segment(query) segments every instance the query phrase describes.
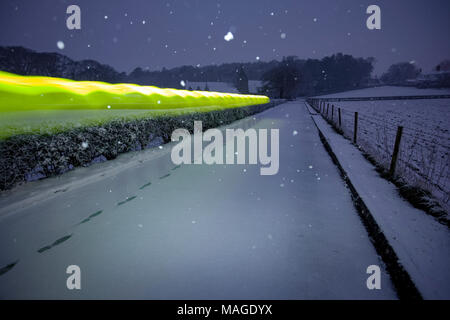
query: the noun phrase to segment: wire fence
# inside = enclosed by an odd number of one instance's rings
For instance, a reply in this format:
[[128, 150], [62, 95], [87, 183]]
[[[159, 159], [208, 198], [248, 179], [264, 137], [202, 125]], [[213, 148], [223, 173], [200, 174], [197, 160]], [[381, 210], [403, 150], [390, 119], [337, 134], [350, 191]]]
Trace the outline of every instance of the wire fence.
[[413, 186], [417, 186], [432, 193], [444, 209], [449, 211], [450, 190], [450, 135], [446, 136], [441, 132], [431, 131], [429, 127], [421, 126], [420, 121], [409, 120], [401, 125], [390, 118], [389, 114], [376, 112], [362, 112], [348, 107], [344, 108], [322, 99], [308, 99], [307, 102], [319, 113], [340, 133], [352, 141], [375, 161], [390, 176], [397, 179], [401, 179], [406, 183]]

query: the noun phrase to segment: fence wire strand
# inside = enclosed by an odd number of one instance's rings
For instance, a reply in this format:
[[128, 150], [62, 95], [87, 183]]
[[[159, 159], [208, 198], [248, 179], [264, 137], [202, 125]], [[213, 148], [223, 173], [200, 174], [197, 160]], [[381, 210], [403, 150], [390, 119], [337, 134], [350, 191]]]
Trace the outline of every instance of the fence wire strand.
[[[353, 140], [355, 120], [355, 113], [358, 112], [357, 137], [357, 145], [374, 158], [378, 164], [388, 169], [392, 158], [398, 127], [403, 127], [400, 143], [400, 149], [397, 160], [397, 168], [396, 173], [409, 181], [414, 180], [421, 185], [425, 185], [432, 191], [438, 191], [444, 195], [444, 201], [446, 205], [450, 198], [449, 186], [450, 166], [449, 154], [450, 148], [450, 135], [446, 137], [439, 133], [427, 131], [420, 128], [414, 128], [413, 125], [421, 125], [412, 119], [408, 121], [401, 119], [397, 121], [374, 112], [366, 112], [345, 107], [345, 108], [332, 104], [320, 104], [320, 100], [310, 100], [310, 104], [329, 122], [342, 132], [348, 139]], [[339, 111], [340, 113], [340, 124], [339, 121]]]

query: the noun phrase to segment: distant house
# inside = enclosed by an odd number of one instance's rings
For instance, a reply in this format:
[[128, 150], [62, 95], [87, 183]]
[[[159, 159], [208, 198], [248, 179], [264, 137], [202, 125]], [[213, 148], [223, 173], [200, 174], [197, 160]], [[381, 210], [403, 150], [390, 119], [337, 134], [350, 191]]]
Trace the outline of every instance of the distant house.
[[450, 71], [436, 71], [431, 73], [419, 75], [416, 79], [407, 80], [407, 85], [414, 86], [420, 88], [450, 88]]
[[249, 89], [249, 93], [252, 94], [258, 94], [263, 85], [262, 81], [258, 80], [249, 80], [248, 83]]

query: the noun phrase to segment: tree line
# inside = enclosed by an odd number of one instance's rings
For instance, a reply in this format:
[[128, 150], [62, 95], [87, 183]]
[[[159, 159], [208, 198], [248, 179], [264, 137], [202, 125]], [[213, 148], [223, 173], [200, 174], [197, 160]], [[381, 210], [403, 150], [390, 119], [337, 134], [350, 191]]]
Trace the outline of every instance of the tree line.
[[418, 78], [422, 71], [413, 63], [407, 62], [394, 64], [381, 76], [380, 80], [371, 78], [375, 58], [356, 58], [351, 55], [339, 53], [319, 59], [300, 59], [295, 56], [284, 57], [281, 61], [274, 60], [265, 62], [261, 61], [242, 63], [225, 63], [217, 65], [199, 66], [183, 66], [169, 69], [155, 70], [145, 70], [139, 67], [129, 73], [119, 72], [110, 66], [91, 60], [76, 61], [58, 53], [39, 53], [23, 47], [0, 47], [0, 70], [23, 75], [40, 75], [66, 78], [76, 80], [82, 80], [103, 81], [113, 83], [135, 83], [143, 85], [151, 85], [167, 88], [190, 89], [182, 87], [183, 81], [198, 82], [204, 82], [207, 89], [207, 82], [223, 82], [232, 83], [242, 93], [248, 93], [248, 80], [262, 80], [263, 85], [259, 93], [278, 98], [293, 98], [299, 96], [308, 96], [360, 88], [381, 83], [392, 85], [407, 85], [443, 87], [450, 85], [448, 68], [450, 64], [448, 60], [442, 62], [434, 69], [439, 75], [434, 79], [418, 82], [410, 82], [406, 80]]
[[271, 69], [262, 76], [263, 84], [261, 92], [270, 96], [280, 98], [293, 98], [299, 96], [307, 96], [336, 91], [341, 91], [359, 88], [366, 86], [370, 83], [372, 69], [373, 71], [374, 58], [356, 58], [350, 55], [339, 53], [319, 59], [311, 59], [303, 60], [293, 56], [285, 57], [276, 68]]

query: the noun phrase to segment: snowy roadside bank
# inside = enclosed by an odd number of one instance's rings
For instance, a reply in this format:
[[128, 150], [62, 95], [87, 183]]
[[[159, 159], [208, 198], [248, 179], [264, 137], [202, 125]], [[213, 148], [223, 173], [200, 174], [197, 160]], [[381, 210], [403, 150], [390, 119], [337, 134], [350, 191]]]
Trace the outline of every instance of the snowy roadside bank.
[[[345, 177], [351, 184], [359, 199], [369, 212], [363, 214], [375, 223], [374, 232], [379, 228], [380, 233], [375, 235], [379, 238], [371, 238], [378, 250], [392, 248], [393, 252], [379, 252], [384, 259], [392, 260], [398, 257], [398, 261], [384, 261], [399, 271], [403, 268], [408, 272], [402, 275], [390, 272], [394, 282], [405, 282], [404, 276], [408, 274], [422, 296], [427, 299], [450, 299], [450, 277], [448, 270], [450, 263], [449, 247], [450, 243], [450, 236], [447, 228], [420, 210], [415, 208], [400, 197], [395, 185], [380, 177], [373, 166], [350, 141], [335, 132], [325, 120], [308, 106], [314, 122], [334, 155]], [[382, 243], [384, 237], [387, 243]], [[408, 286], [402, 289], [408, 290]]]
[[112, 121], [103, 125], [79, 128], [52, 135], [19, 135], [0, 141], [0, 191], [10, 189], [21, 182], [37, 180], [64, 173], [80, 166], [88, 166], [92, 164], [116, 158], [119, 154], [158, 146], [169, 141], [172, 131], [178, 128], [187, 128], [191, 133], [194, 120], [202, 121], [205, 129], [227, 124], [270, 108], [280, 103], [278, 100], [266, 104], [250, 106], [209, 112], [188, 114], [174, 117], [148, 118], [125, 121]]

